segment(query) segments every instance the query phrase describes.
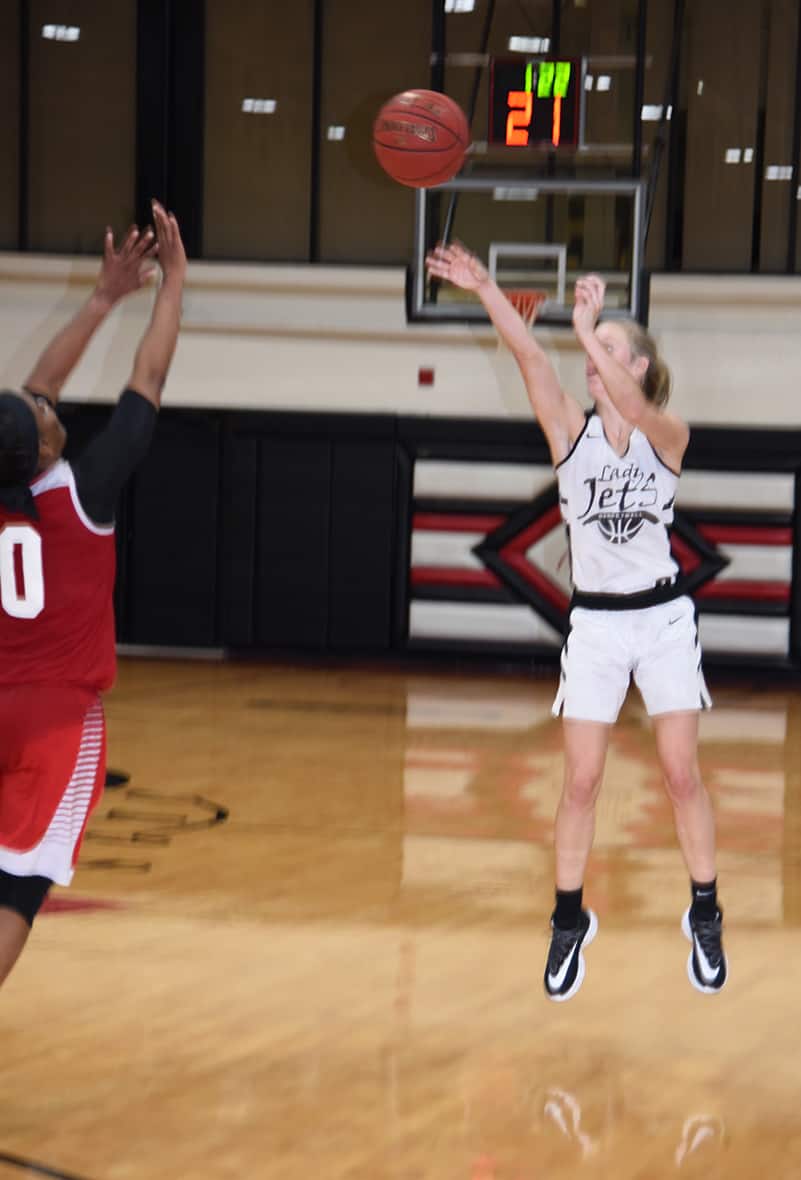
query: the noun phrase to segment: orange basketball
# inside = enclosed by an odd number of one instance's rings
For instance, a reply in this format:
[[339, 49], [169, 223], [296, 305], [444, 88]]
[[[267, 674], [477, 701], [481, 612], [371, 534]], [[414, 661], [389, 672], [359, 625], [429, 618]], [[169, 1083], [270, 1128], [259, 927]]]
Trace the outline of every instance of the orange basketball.
[[450, 180], [460, 169], [471, 138], [465, 114], [457, 103], [444, 94], [428, 90], [408, 90], [393, 97], [382, 106], [373, 124], [373, 146], [380, 165], [394, 180], [411, 187], [429, 187]]

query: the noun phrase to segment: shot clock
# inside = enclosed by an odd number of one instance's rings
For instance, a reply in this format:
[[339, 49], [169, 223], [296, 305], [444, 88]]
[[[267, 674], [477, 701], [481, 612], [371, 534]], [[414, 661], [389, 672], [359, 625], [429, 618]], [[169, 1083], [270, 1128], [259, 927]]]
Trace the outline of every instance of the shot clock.
[[576, 147], [579, 135], [579, 103], [581, 88], [582, 64], [580, 59], [493, 59], [491, 64], [489, 138], [491, 144], [517, 148], [536, 147]]

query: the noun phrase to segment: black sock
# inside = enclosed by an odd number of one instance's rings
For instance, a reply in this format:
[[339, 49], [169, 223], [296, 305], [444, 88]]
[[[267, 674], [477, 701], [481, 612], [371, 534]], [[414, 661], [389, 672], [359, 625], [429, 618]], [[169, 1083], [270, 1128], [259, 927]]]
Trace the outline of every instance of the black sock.
[[553, 923], [555, 927], [565, 930], [570, 930], [578, 928], [582, 905], [583, 886], [578, 889], [571, 891], [556, 890], [556, 905], [553, 917]]
[[718, 911], [716, 884], [716, 878], [710, 882], [702, 883], [691, 881], [692, 899], [692, 912], [694, 917], [703, 921], [710, 921], [716, 918]]

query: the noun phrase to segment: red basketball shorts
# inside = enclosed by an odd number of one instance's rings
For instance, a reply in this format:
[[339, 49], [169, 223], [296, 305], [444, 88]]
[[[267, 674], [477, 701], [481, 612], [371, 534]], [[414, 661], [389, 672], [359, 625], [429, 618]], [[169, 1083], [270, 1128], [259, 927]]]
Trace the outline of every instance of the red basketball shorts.
[[73, 686], [27, 685], [0, 688], [0, 869], [19, 876], [44, 876], [63, 886], [70, 883], [90, 813], [104, 791], [106, 748], [103, 706], [97, 693]]

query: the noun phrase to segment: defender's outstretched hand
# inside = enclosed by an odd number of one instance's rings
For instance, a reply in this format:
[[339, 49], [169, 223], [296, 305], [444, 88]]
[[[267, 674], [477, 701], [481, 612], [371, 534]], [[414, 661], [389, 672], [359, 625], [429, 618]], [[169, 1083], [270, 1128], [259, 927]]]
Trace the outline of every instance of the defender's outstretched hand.
[[165, 279], [183, 283], [187, 265], [185, 250], [176, 218], [172, 213], [168, 213], [158, 201], [153, 200], [152, 207], [158, 246], [158, 257]]
[[156, 272], [153, 260], [158, 249], [155, 234], [151, 228], [142, 232], [133, 224], [127, 232], [119, 248], [115, 248], [113, 231], [108, 227], [105, 233], [103, 259], [95, 288], [84, 304], [68, 323], [55, 335], [40, 356], [23, 385], [29, 392], [42, 394], [54, 402], [58, 400], [62, 388], [82, 356], [93, 334], [120, 300], [142, 288]]
[[464, 290], [475, 291], [489, 280], [489, 272], [479, 258], [457, 243], [447, 245], [439, 245], [426, 256], [426, 265], [429, 275], [446, 280]]
[[113, 230], [109, 227], [105, 232], [103, 260], [95, 294], [111, 307], [128, 295], [138, 291], [157, 273], [153, 260], [158, 248], [153, 230], [149, 228], [142, 233], [137, 226], [131, 225], [119, 249], [115, 248]]
[[158, 201], [153, 200], [152, 205], [159, 259], [164, 277], [155, 299], [150, 323], [141, 340], [135, 359], [129, 386], [158, 408], [162, 391], [174, 353], [180, 325], [183, 286], [187, 267], [185, 252], [176, 218], [167, 212]]

